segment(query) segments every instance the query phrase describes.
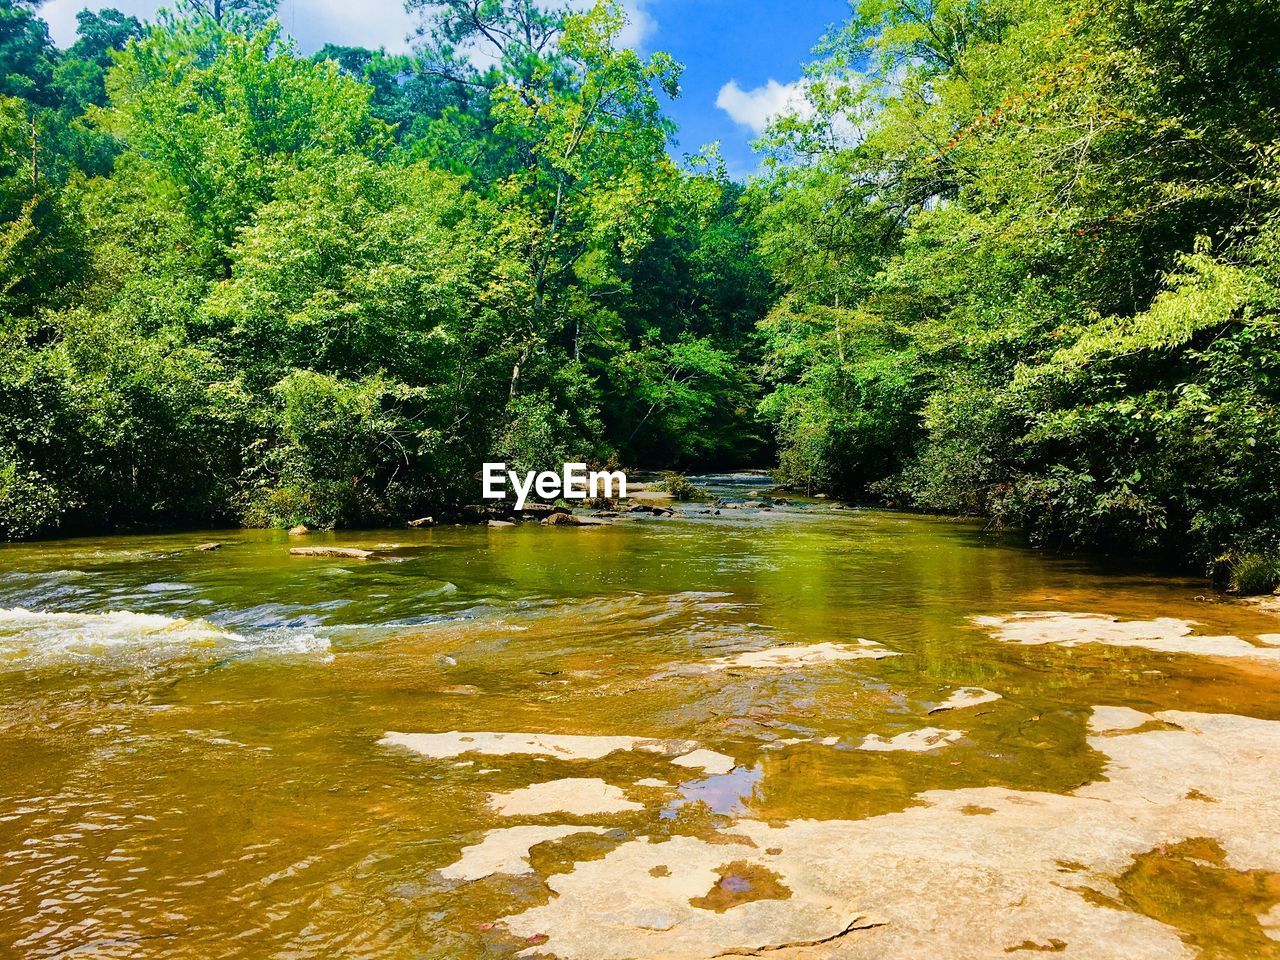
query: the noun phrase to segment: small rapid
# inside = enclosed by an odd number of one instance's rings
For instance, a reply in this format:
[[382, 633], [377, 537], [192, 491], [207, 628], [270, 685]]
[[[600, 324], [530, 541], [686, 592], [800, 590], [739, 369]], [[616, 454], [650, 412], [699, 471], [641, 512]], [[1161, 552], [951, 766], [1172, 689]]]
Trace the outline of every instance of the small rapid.
[[98, 613], [42, 612], [13, 608], [0, 610], [0, 669], [29, 668], [97, 661], [118, 666], [145, 666], [212, 655], [267, 653], [296, 654], [329, 653], [329, 641], [304, 631], [276, 630], [248, 636], [222, 629], [200, 619], [188, 619], [125, 611]]

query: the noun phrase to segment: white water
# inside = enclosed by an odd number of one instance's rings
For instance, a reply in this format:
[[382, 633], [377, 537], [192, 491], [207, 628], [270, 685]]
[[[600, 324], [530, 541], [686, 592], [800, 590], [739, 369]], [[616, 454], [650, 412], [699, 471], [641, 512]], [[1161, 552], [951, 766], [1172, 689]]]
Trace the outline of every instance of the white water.
[[0, 609], [0, 668], [21, 668], [91, 661], [116, 661], [125, 664], [145, 665], [187, 659], [205, 652], [221, 655], [261, 652], [283, 654], [328, 653], [330, 643], [309, 633], [278, 629], [250, 637], [222, 629], [204, 621], [119, 611], [96, 614], [30, 611], [22, 608]]

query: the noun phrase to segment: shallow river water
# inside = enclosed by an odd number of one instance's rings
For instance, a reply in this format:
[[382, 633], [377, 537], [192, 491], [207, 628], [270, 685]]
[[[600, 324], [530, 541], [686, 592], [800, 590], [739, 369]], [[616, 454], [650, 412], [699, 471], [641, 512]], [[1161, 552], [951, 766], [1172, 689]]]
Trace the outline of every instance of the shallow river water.
[[[683, 506], [681, 515], [586, 528], [466, 527], [313, 535], [305, 542], [379, 549], [372, 561], [291, 557], [285, 533], [241, 531], [83, 539], [0, 547], [0, 957], [255, 958], [707, 957], [732, 955], [887, 957], [1267, 957], [1280, 955], [1280, 796], [1266, 793], [1280, 758], [1280, 617], [1208, 596], [1206, 585], [1029, 551], [960, 522], [811, 503], [772, 508]], [[640, 738], [623, 741], [525, 741], [519, 751], [478, 733]], [[760, 478], [721, 478], [740, 497]], [[1237, 646], [1191, 649], [1201, 637], [1232, 640]], [[1049, 611], [1093, 618], [1008, 618]], [[461, 738], [388, 737], [457, 732]]]

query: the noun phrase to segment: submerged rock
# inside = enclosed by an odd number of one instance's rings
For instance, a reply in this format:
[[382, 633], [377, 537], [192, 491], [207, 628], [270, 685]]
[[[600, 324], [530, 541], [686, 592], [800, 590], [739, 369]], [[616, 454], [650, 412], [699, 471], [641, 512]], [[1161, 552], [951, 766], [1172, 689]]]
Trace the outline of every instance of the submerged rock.
[[298, 547], [289, 549], [289, 555], [303, 557], [368, 560], [376, 555], [373, 551], [354, 548], [328, 547]]
[[873, 734], [866, 737], [859, 746], [860, 750], [879, 752], [893, 752], [897, 751], [916, 752], [926, 752], [942, 748], [963, 738], [963, 731], [938, 729], [930, 727], [904, 733], [891, 738], [886, 738]]
[[781, 882], [777, 874], [765, 867], [739, 859], [716, 869], [721, 879], [704, 897], [691, 899], [689, 905], [701, 909], [707, 909], [722, 913], [746, 903], [762, 900], [785, 900], [791, 896], [791, 891]]
[[204, 552], [210, 552], [220, 550], [223, 545], [221, 542], [210, 542], [197, 545], [194, 549], [195, 551]]

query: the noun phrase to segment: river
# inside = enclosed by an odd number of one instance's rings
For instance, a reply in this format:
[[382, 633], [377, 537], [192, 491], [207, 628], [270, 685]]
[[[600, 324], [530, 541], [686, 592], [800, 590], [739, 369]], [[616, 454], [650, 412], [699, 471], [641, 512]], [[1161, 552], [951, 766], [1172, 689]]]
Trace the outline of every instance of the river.
[[290, 556], [300, 541], [281, 532], [241, 530], [61, 540], [0, 548], [0, 957], [377, 958], [814, 956], [893, 957], [1264, 957], [1280, 955], [1280, 696], [1280, 617], [1210, 596], [1204, 583], [1031, 551], [967, 522], [807, 503], [743, 506], [761, 477], [702, 478], [736, 502], [586, 528], [458, 527], [311, 535], [305, 543], [376, 549], [370, 561]]

